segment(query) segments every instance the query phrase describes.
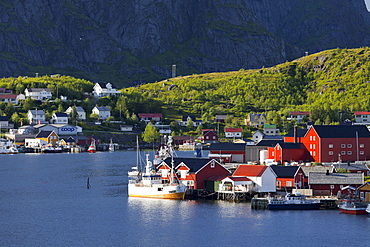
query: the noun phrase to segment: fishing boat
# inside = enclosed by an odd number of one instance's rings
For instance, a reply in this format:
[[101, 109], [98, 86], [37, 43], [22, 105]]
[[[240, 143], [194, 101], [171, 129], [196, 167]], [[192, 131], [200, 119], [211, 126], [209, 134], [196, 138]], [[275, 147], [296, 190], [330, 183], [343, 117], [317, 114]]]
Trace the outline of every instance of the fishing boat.
[[157, 174], [155, 171], [152, 163], [149, 159], [149, 154], [147, 154], [146, 159], [145, 174], [139, 174], [136, 180], [129, 180], [128, 189], [128, 193], [129, 197], [157, 198], [158, 199], [173, 199], [180, 200], [184, 199], [187, 187], [179, 182], [173, 171], [174, 171], [174, 165], [173, 156], [172, 159], [171, 170], [170, 174], [169, 179], [163, 179], [161, 175]]
[[112, 139], [111, 139], [108, 149], [111, 153], [112, 152], [116, 150], [115, 149], [114, 145], [112, 141]]
[[358, 215], [362, 215], [367, 214], [368, 203], [363, 202], [356, 198], [350, 198], [348, 199], [343, 199], [338, 205], [339, 208], [342, 213]]
[[369, 215], [370, 213], [370, 204], [369, 202], [366, 208], [366, 211]]
[[15, 154], [19, 152], [17, 148], [12, 142], [5, 139], [0, 138], [0, 154]]
[[321, 205], [321, 201], [312, 199], [307, 199], [305, 196], [298, 193], [294, 194], [288, 194], [284, 196], [286, 197], [274, 197], [268, 198], [268, 209], [271, 210], [312, 210], [319, 209]]
[[96, 153], [96, 147], [94, 138], [91, 142], [91, 143], [87, 151], [90, 153]]

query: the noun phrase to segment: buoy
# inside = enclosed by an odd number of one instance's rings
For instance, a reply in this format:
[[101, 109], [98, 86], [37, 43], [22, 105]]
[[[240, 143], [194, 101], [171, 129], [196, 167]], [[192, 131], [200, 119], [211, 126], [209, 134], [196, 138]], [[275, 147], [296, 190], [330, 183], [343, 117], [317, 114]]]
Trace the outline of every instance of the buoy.
[[91, 188], [90, 187], [89, 177], [88, 176], [87, 183], [87, 189]]

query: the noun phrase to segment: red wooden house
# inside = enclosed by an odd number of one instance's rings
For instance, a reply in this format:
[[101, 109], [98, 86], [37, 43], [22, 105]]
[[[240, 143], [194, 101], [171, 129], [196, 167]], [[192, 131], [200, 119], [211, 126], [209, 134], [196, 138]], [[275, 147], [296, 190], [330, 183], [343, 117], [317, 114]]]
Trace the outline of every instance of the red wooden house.
[[218, 136], [217, 131], [216, 131], [212, 129], [202, 129], [202, 135], [201, 140], [202, 138], [203, 143], [211, 143], [218, 142]]
[[218, 159], [222, 162], [245, 162], [246, 158], [245, 157], [245, 150], [246, 144], [244, 143], [212, 143], [209, 148], [209, 158], [216, 158]]
[[279, 143], [274, 147], [268, 148], [268, 157], [281, 164], [283, 164], [286, 162], [301, 161], [306, 160], [307, 155], [307, 151], [305, 147], [302, 143]]
[[341, 192], [341, 189], [347, 186], [351, 186], [357, 188], [363, 184], [364, 178], [364, 173], [333, 173], [325, 172], [327, 173], [317, 172], [310, 172], [308, 180], [309, 188], [313, 190], [313, 196], [323, 196], [338, 195], [338, 192]]
[[[206, 189], [206, 179], [215, 176], [229, 175], [230, 171], [220, 164], [217, 160], [213, 159], [193, 158], [174, 158], [174, 163], [175, 171], [179, 180], [190, 188], [193, 189]], [[171, 158], [167, 158], [159, 165], [157, 169], [162, 171], [162, 175], [169, 174], [170, 170], [171, 162]]]
[[277, 190], [288, 191], [293, 191], [291, 190], [295, 188], [298, 189], [303, 189], [304, 187], [304, 182], [305, 178], [304, 173], [300, 166], [281, 166], [274, 165], [270, 166], [275, 173], [276, 175], [276, 188]]
[[[311, 161], [320, 163], [323, 162], [346, 161], [365, 160], [370, 160], [370, 133], [365, 125], [314, 125], [308, 129], [304, 136], [299, 139], [299, 140], [303, 145], [301, 149], [292, 149], [284, 153], [282, 157], [276, 155], [274, 148], [269, 148], [269, 159], [273, 159], [276, 161], [282, 160], [293, 161]], [[297, 135], [292, 139], [298, 142]], [[300, 158], [297, 152], [301, 154]]]

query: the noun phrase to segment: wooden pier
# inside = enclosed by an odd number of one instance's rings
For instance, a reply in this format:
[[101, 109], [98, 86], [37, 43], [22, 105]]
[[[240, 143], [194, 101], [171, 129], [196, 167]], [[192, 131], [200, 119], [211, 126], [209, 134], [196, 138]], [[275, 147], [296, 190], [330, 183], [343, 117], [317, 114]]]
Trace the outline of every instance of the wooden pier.
[[251, 201], [251, 208], [254, 209], [267, 209], [268, 207], [268, 199], [266, 198], [252, 198]]

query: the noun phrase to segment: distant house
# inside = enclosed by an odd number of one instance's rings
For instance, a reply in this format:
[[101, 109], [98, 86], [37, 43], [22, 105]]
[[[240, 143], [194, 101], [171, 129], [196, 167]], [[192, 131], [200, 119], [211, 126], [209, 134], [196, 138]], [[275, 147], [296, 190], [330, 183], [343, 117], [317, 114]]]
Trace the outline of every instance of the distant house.
[[217, 131], [216, 131], [212, 129], [202, 129], [202, 135], [201, 139], [203, 143], [213, 143], [218, 142], [218, 136]]
[[49, 144], [55, 145], [58, 144], [59, 140], [59, 136], [53, 131], [40, 131], [35, 137], [35, 139], [39, 139], [44, 141], [48, 143]]
[[68, 124], [68, 115], [65, 113], [55, 113], [52, 115], [52, 119], [50, 121], [51, 123], [58, 124]]
[[328, 173], [333, 173], [334, 169], [335, 168], [331, 165], [329, 166], [301, 166], [301, 168], [304, 174], [305, 178], [305, 180], [304, 187], [308, 187], [308, 178], [310, 173], [312, 172], [325, 173], [330, 172]]
[[140, 113], [138, 114], [139, 118], [139, 121], [144, 121], [146, 123], [150, 122], [154, 122], [154, 124], [160, 124], [162, 121], [162, 117], [163, 117], [161, 113]]
[[93, 88], [93, 93], [94, 97], [99, 97], [112, 96], [116, 96], [121, 94], [121, 92], [119, 91], [117, 91], [116, 87], [111, 83], [96, 83]]
[[[77, 119], [82, 120], [86, 120], [86, 113], [82, 107], [78, 106], [75, 107], [77, 115]], [[70, 118], [73, 111], [73, 107], [70, 107], [64, 112], [67, 113]]]
[[[217, 161], [213, 159], [193, 158], [174, 158], [174, 165], [179, 181], [187, 186], [192, 189], [206, 189], [206, 181], [209, 177], [214, 176], [229, 175], [230, 171], [223, 166]], [[163, 176], [169, 175], [169, 168], [171, 165], [171, 158], [167, 158], [158, 166], [158, 170], [160, 170]]]
[[370, 124], [370, 112], [364, 111], [355, 111], [354, 113], [355, 119], [355, 123], [358, 124], [368, 124], [366, 125]]
[[276, 192], [276, 175], [273, 170], [269, 166], [255, 165], [246, 165], [242, 164], [238, 166], [238, 167], [235, 171], [232, 176], [235, 177], [246, 177], [253, 181], [255, 184], [255, 192]]
[[37, 100], [44, 101], [48, 99], [51, 99], [52, 97], [51, 89], [47, 88], [26, 88], [25, 91], [25, 95], [27, 99], [28, 97], [34, 100]]
[[224, 123], [227, 118], [232, 117], [234, 116], [228, 115], [216, 115], [214, 121], [215, 122]]
[[317, 172], [310, 172], [309, 175], [308, 182], [309, 188], [313, 190], [313, 196], [323, 196], [338, 195], [342, 188], [346, 186], [351, 186], [356, 188], [362, 185], [364, 181], [364, 173], [333, 173], [325, 172], [327, 173]]
[[0, 116], [0, 128], [8, 128], [9, 126], [9, 118], [6, 116]]
[[241, 138], [242, 136], [242, 128], [224, 128], [225, 136], [227, 138]]
[[277, 128], [275, 124], [264, 124], [263, 128], [263, 133], [266, 135], [270, 135], [274, 136], [275, 135], [280, 135], [280, 129]]
[[171, 130], [170, 125], [154, 125], [159, 132], [160, 134], [167, 135], [171, 134]]
[[90, 144], [90, 139], [88, 137], [84, 136], [71, 136], [67, 139], [73, 139], [77, 145], [80, 145], [85, 146]]
[[185, 127], [186, 126], [188, 121], [190, 120], [188, 119], [191, 119], [193, 123], [193, 126], [196, 127], [202, 124], [203, 123], [199, 120], [197, 120], [195, 116], [185, 115], [187, 116], [182, 116], [182, 120], [178, 121], [179, 125], [183, 127]]
[[266, 115], [264, 114], [258, 114], [252, 113], [250, 114], [249, 114], [247, 119], [245, 119], [245, 125], [253, 127], [262, 127], [266, 122]]
[[268, 135], [261, 131], [262, 130], [258, 130], [252, 135], [252, 139], [256, 144], [263, 140], [271, 140], [282, 141], [284, 140], [284, 136], [278, 135]]
[[218, 189], [218, 192], [226, 192], [224, 191], [233, 192], [254, 192], [254, 184], [255, 184], [252, 180], [247, 177], [239, 177], [229, 176], [221, 180], [221, 183]]
[[110, 116], [110, 109], [107, 107], [101, 107], [97, 106], [92, 109], [92, 114], [94, 114], [98, 115], [98, 118], [104, 120], [108, 119]]
[[287, 118], [287, 120], [295, 120], [299, 123], [302, 122], [303, 118], [305, 117], [309, 117], [310, 113], [311, 112], [305, 111], [293, 111], [289, 113], [290, 117]]
[[368, 167], [365, 163], [352, 163], [349, 162], [345, 163], [334, 163], [333, 165], [334, 169], [338, 172], [340, 172], [340, 168], [341, 169], [348, 171], [352, 173], [364, 173], [364, 176], [368, 176], [370, 175], [370, 171]]
[[305, 177], [303, 172], [300, 166], [282, 166], [272, 165], [270, 166], [276, 175], [276, 189], [282, 191], [289, 191], [291, 192], [293, 188], [303, 189], [304, 187], [304, 181]]
[[246, 144], [244, 143], [212, 143], [209, 148], [209, 158], [214, 158], [220, 160], [221, 164], [223, 162], [245, 162], [245, 150]]
[[357, 188], [359, 197], [362, 201], [369, 202], [370, 202], [370, 182], [366, 182], [368, 183], [365, 183]]
[[18, 104], [18, 99], [19, 99], [18, 95], [12, 94], [0, 94], [0, 102], [6, 103], [10, 103], [16, 105]]
[[177, 145], [182, 145], [186, 143], [191, 143], [191, 144], [195, 142], [195, 137], [193, 136], [174, 136], [173, 139], [174, 143], [172, 143], [176, 146]]
[[45, 112], [43, 110], [39, 110], [35, 109], [37, 110], [29, 110], [28, 113], [28, 120], [31, 125], [31, 123], [33, 124], [44, 123], [45, 121]]
[[120, 128], [121, 131], [127, 132], [131, 132], [133, 130], [133, 126], [131, 125], [121, 125]]
[[59, 141], [59, 145], [61, 146], [68, 147], [72, 147], [76, 146], [76, 141], [72, 139], [66, 138], [61, 138]]

